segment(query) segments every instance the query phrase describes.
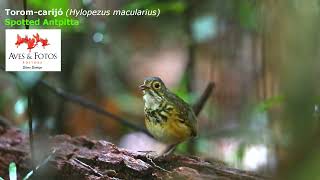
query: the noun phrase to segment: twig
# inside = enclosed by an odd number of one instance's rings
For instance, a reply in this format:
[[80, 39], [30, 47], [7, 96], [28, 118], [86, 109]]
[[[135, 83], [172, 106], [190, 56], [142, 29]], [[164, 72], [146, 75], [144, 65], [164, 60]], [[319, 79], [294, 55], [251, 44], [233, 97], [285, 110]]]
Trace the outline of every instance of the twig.
[[199, 99], [193, 106], [193, 108], [192, 106], [194, 112], [197, 117], [203, 108], [208, 99], [212, 92], [215, 86], [214, 82], [210, 82], [207, 86], [205, 90], [202, 94]]
[[93, 168], [89, 165], [76, 158], [73, 160], [75, 161], [84, 167], [90, 170], [93, 174], [98, 176], [101, 177], [104, 175], [102, 174], [95, 169]]
[[[66, 100], [79, 105], [90, 110], [108, 117], [132, 129], [136, 130], [141, 131], [152, 137], [152, 136], [146, 129], [139, 126], [129, 121], [105, 110], [92, 102], [85, 99], [79, 96], [64, 91], [63, 89], [55, 87], [43, 80], [39, 80], [39, 85], [43, 85], [45, 87], [54, 94]], [[202, 109], [209, 97], [212, 92], [214, 85], [213, 81], [209, 83], [205, 90], [199, 99], [195, 104], [193, 107], [193, 109], [196, 115], [198, 115]], [[0, 69], [5, 70], [4, 66], [0, 65]], [[11, 72], [6, 72], [11, 74], [15, 77], [15, 74]]]
[[[195, 62], [196, 44], [194, 39], [192, 35], [192, 22], [191, 22], [193, 14], [193, 9], [195, 4], [195, 0], [188, 0], [187, 3], [187, 8], [184, 14], [185, 18], [185, 30], [188, 40], [187, 44], [188, 60], [185, 72], [186, 76], [186, 81], [188, 93], [192, 93], [193, 89], [192, 84], [195, 72]], [[198, 115], [202, 109], [209, 97], [214, 87], [215, 86], [213, 82], [210, 82], [207, 86], [205, 90], [198, 101], [193, 105], [193, 109], [194, 113], [198, 116]]]
[[32, 108], [32, 87], [29, 91], [28, 89], [27, 98], [27, 110], [28, 120], [29, 136], [31, 155], [32, 169], [35, 170], [34, 163], [34, 146], [33, 129], [33, 125]]
[[[194, 6], [193, 0], [187, 0], [186, 3], [187, 7], [184, 13], [184, 18], [185, 22], [184, 23], [185, 27], [185, 31], [187, 38], [187, 62], [185, 71], [186, 83], [187, 92], [191, 95], [194, 91], [194, 87], [193, 84], [195, 77], [195, 62], [196, 56], [195, 58], [196, 52], [196, 44], [192, 34], [192, 18], [193, 14]], [[195, 155], [196, 150], [195, 146], [195, 142], [192, 138], [187, 144], [187, 148], [188, 152], [192, 155]]]
[[[52, 92], [54, 94], [62, 98], [75, 104], [77, 104], [83, 107], [91, 110], [97, 113], [101, 114], [110, 118], [117, 121], [125, 126], [135, 130], [141, 131], [152, 137], [152, 136], [146, 129], [134, 124], [127, 120], [107, 111], [92, 102], [85, 99], [81, 97], [64, 91], [63, 89], [54, 87], [45, 81], [44, 80], [40, 80], [38, 85], [42, 85]], [[209, 97], [214, 87], [214, 83], [210, 82], [207, 86], [205, 90], [193, 107], [193, 109], [196, 115], [198, 115], [202, 109]], [[5, 70], [4, 66], [0, 64], [0, 69]], [[15, 74], [11, 72], [6, 72], [11, 74], [15, 77]]]
[[69, 93], [65, 91], [60, 88], [57, 88], [51, 85], [45, 81], [43, 80], [42, 79], [39, 83], [39, 84], [44, 86], [45, 87], [53, 93], [62, 98], [66, 100], [79, 105], [86, 108], [91, 110], [95, 112], [106, 116], [112, 119], [117, 121], [122, 124], [132, 129], [144, 132], [145, 133], [150, 136], [152, 136], [146, 129], [139, 126], [133, 123], [114, 114], [107, 111], [90, 101], [79, 96]]
[[55, 147], [50, 154], [45, 160], [35, 167], [35, 169], [30, 171], [23, 179], [23, 180], [27, 180], [28, 179], [41, 167], [48, 163], [49, 161], [56, 152], [56, 151]]
[[[146, 129], [139, 126], [135, 124], [130, 122], [130, 121], [120, 117], [112, 113], [105, 110], [94, 103], [88, 100], [76, 95], [67, 92], [60, 88], [55, 87], [43, 80], [39, 80], [39, 85], [42, 85], [54, 94], [62, 98], [75, 104], [77, 104], [83, 107], [108, 117], [132, 129], [144, 132], [146, 134], [152, 137], [152, 136]], [[0, 65], [0, 69], [1, 69], [6, 72], [4, 67], [3, 65]], [[15, 76], [15, 74], [11, 72], [7, 72], [8, 73], [13, 74], [11, 75]]]
[[192, 83], [193, 81], [195, 70], [195, 54], [196, 48], [193, 36], [192, 35], [192, 27], [191, 20], [193, 12], [193, 2], [192, 0], [188, 0], [187, 2], [187, 6], [186, 10], [184, 14], [185, 18], [185, 30], [187, 37], [187, 47], [188, 59], [185, 72], [186, 76], [186, 84], [188, 93], [192, 93], [193, 89]]

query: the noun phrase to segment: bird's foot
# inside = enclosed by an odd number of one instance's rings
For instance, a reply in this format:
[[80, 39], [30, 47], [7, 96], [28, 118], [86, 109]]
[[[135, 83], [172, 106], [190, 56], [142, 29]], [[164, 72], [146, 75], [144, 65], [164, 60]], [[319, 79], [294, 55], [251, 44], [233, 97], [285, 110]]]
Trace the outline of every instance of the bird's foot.
[[159, 154], [155, 151], [139, 151], [137, 152], [145, 153], [145, 156], [149, 159], [162, 159], [172, 154], [176, 148], [177, 145], [175, 143], [174, 145], [170, 145], [162, 154]]
[[145, 153], [145, 156], [150, 162], [153, 166], [161, 170], [167, 172], [171, 172], [157, 165], [154, 161], [154, 160], [158, 160], [156, 159], [163, 157], [163, 153], [162, 155], [157, 154], [155, 151], [137, 151], [140, 152]]
[[151, 159], [155, 159], [159, 157], [160, 156], [162, 156], [156, 153], [158, 152], [154, 151], [137, 151], [143, 153], [144, 153], [146, 157], [146, 158]]

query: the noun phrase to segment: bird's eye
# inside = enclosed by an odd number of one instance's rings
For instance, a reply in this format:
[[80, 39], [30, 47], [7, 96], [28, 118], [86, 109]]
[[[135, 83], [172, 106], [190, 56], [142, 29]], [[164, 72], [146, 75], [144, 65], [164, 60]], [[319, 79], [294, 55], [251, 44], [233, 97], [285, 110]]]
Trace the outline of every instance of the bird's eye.
[[160, 87], [160, 83], [159, 82], [155, 82], [153, 85], [153, 86], [155, 89], [159, 89]]

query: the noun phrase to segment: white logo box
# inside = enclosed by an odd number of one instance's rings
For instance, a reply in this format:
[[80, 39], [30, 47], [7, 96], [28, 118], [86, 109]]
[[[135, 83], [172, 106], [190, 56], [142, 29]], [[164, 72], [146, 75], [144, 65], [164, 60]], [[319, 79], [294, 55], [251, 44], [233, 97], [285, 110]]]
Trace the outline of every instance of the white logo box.
[[[61, 29], [6, 29], [6, 71], [61, 71]], [[46, 45], [46, 40], [49, 45]], [[20, 38], [17, 38], [19, 34]]]

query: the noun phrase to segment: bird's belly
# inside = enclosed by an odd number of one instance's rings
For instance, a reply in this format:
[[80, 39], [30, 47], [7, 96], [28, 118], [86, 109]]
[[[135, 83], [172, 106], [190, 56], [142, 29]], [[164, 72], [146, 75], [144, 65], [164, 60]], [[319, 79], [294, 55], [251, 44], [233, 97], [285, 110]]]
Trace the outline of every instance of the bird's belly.
[[185, 125], [177, 122], [175, 122], [172, 120], [170, 120], [166, 122], [159, 123], [151, 121], [150, 122], [147, 118], [145, 121], [148, 131], [158, 140], [164, 143], [170, 144], [174, 144], [179, 143], [186, 140], [191, 137], [191, 129]]

